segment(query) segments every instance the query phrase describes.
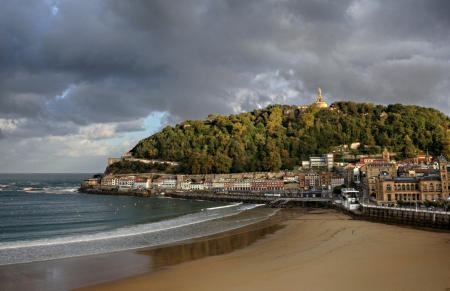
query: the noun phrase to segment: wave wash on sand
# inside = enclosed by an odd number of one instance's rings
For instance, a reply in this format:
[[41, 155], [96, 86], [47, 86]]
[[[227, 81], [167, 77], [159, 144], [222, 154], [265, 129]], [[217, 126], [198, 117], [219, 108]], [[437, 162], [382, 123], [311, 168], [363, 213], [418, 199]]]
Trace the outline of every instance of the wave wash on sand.
[[225, 220], [225, 218], [237, 215], [243, 212], [259, 207], [261, 205], [244, 205], [239, 203], [219, 207], [207, 208], [202, 211], [167, 220], [157, 222], [140, 224], [127, 227], [123, 227], [109, 231], [104, 231], [93, 234], [80, 235], [38, 240], [0, 243], [0, 265], [14, 264], [53, 259], [97, 254], [156, 246], [213, 234], [261, 221], [274, 213], [275, 209], [260, 209], [251, 213], [255, 214], [246, 220]]

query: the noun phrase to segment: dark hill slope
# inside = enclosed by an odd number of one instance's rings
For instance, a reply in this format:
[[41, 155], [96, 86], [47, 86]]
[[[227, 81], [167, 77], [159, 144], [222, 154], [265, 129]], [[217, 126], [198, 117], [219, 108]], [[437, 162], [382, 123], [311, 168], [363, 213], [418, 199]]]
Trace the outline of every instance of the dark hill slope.
[[380, 153], [385, 145], [390, 151], [399, 152], [405, 157], [428, 150], [434, 157], [442, 153], [449, 155], [449, 138], [445, 135], [450, 125], [449, 117], [434, 109], [396, 104], [387, 106], [349, 102], [336, 102], [327, 110], [320, 110], [313, 105], [306, 112], [300, 113], [296, 106], [274, 105], [250, 112], [227, 116], [210, 115], [206, 121], [185, 121], [173, 127], [167, 126], [162, 131], [140, 141], [132, 150], [134, 156], [139, 158], [158, 159], [182, 162], [182, 171], [193, 173], [220, 173], [290, 169], [308, 155], [330, 152], [338, 145], [360, 141], [367, 154]]

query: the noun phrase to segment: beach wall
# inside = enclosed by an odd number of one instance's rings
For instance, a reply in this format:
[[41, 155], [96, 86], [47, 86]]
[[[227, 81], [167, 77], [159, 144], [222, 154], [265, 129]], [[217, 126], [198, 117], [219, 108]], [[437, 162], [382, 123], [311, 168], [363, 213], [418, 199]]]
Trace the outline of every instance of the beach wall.
[[446, 229], [450, 229], [450, 213], [434, 211], [429, 211], [409, 209], [393, 208], [381, 207], [367, 206], [361, 205], [361, 218], [383, 222], [392, 223], [397, 223], [417, 226], [439, 228]]

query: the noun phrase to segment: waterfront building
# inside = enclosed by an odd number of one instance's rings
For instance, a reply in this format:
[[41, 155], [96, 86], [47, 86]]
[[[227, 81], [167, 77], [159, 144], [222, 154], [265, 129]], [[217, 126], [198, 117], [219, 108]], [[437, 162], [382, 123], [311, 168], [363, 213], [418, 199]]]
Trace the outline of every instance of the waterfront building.
[[331, 189], [333, 189], [338, 186], [344, 185], [344, 176], [338, 175], [333, 174], [331, 178]]
[[176, 188], [177, 184], [177, 179], [175, 178], [164, 178], [161, 185], [160, 186], [161, 188], [174, 189]]
[[115, 187], [119, 186], [119, 178], [115, 177], [103, 177], [101, 180], [101, 186], [111, 187]]
[[192, 182], [194, 183], [190, 183], [189, 188], [190, 190], [195, 191], [200, 191], [205, 190], [204, 184], [201, 182]]
[[364, 175], [364, 186], [372, 198], [376, 198], [375, 179], [379, 174], [382, 170], [388, 172], [391, 177], [397, 177], [397, 165], [394, 163], [383, 161], [376, 161], [378, 162], [373, 162], [365, 164], [362, 168]]
[[378, 205], [393, 205], [399, 200], [411, 202], [434, 201], [449, 199], [449, 185], [448, 172], [450, 171], [446, 160], [442, 155], [439, 160], [439, 169], [433, 172], [427, 173], [422, 176], [410, 177], [392, 177], [389, 172], [385, 171], [380, 172], [378, 176], [375, 180], [376, 184], [376, 197]]
[[320, 176], [319, 174], [314, 172], [310, 172], [305, 175], [305, 188], [310, 189], [319, 189], [321, 184], [320, 181]]
[[283, 180], [273, 179], [270, 180], [256, 181], [251, 182], [251, 190], [254, 191], [265, 191], [269, 190], [274, 191], [284, 190], [284, 184]]
[[320, 188], [323, 189], [330, 189], [331, 185], [332, 175], [334, 175], [330, 172], [321, 172], [320, 175]]
[[251, 187], [251, 183], [250, 180], [239, 180], [235, 182], [231, 190], [240, 191], [250, 191]]
[[86, 179], [82, 180], [82, 187], [91, 187], [98, 186], [100, 183], [100, 179], [94, 178], [89, 178], [91, 179]]
[[146, 189], [150, 188], [151, 184], [151, 179], [146, 177], [136, 177], [133, 187], [133, 188], [142, 189]]
[[125, 177], [120, 177], [119, 180], [119, 189], [128, 189], [133, 188], [134, 184], [136, 180], [136, 177], [134, 176], [129, 176]]
[[180, 186], [181, 190], [183, 190], [187, 191], [191, 189], [190, 187], [191, 183], [191, 181], [189, 180], [185, 181], [180, 182]]
[[299, 187], [300, 189], [304, 189], [306, 185], [305, 182], [305, 174], [300, 174], [298, 175], [299, 181]]
[[163, 184], [163, 179], [161, 178], [156, 178], [158, 179], [154, 179], [152, 182], [152, 186], [156, 188], [158, 188], [162, 186]]

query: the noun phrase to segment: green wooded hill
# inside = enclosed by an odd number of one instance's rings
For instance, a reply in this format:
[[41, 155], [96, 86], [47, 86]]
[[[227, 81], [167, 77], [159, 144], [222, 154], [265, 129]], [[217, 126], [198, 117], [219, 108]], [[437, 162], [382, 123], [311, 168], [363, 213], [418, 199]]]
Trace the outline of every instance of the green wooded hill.
[[221, 116], [209, 115], [206, 121], [185, 121], [173, 127], [165, 127], [162, 131], [140, 141], [132, 150], [134, 157], [181, 162], [182, 166], [177, 171], [188, 173], [219, 173], [261, 171], [276, 171], [282, 169], [291, 169], [310, 155], [331, 152], [339, 145], [360, 142], [362, 152], [369, 154], [381, 153], [385, 146], [392, 152], [398, 152], [400, 157], [411, 157], [417, 153], [422, 153], [428, 150], [435, 157], [442, 153], [449, 158], [450, 152], [450, 138], [447, 133], [450, 125], [449, 117], [435, 109], [416, 106], [396, 104], [388, 106], [349, 102], [336, 102], [328, 109], [320, 109], [313, 105], [304, 112], [300, 112], [296, 106], [278, 105], [271, 105], [266, 108], [229, 116]]

